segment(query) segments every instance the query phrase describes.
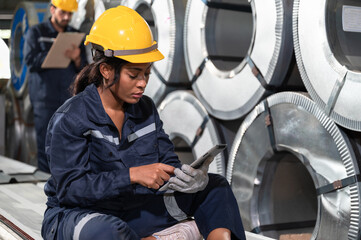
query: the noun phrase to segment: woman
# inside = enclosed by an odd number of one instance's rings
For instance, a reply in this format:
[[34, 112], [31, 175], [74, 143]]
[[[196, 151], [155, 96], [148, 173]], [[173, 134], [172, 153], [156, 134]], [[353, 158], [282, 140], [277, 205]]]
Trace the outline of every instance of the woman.
[[[221, 176], [214, 174], [207, 174], [207, 169], [194, 169], [187, 165], [182, 165], [174, 152], [172, 143], [164, 132], [156, 108], [150, 98], [143, 95], [151, 70], [153, 62], [165, 58], [158, 50], [149, 27], [143, 18], [133, 10], [123, 6], [106, 10], [96, 21], [86, 39], [85, 44], [92, 44], [94, 62], [81, 71], [74, 84], [74, 96], [59, 108], [49, 123], [46, 144], [46, 150], [51, 176], [44, 188], [48, 197], [47, 208], [44, 216], [42, 236], [46, 239], [160, 239], [156, 233], [194, 216], [196, 225], [187, 225], [194, 234], [193, 239], [199, 239], [199, 232], [207, 239], [245, 239], [243, 228], [236, 201], [227, 181]], [[163, 192], [156, 191], [169, 179], [171, 191]]]

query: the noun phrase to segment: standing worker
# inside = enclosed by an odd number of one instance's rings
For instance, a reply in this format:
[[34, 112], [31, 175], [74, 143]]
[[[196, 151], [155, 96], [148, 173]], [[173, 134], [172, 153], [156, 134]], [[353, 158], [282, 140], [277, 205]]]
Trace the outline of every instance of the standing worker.
[[73, 48], [65, 50], [65, 55], [72, 60], [67, 68], [54, 68], [42, 69], [41, 66], [53, 43], [59, 32], [75, 32], [78, 31], [68, 25], [72, 17], [73, 12], [77, 10], [78, 5], [76, 0], [52, 0], [50, 7], [51, 16], [48, 20], [34, 26], [29, 29], [25, 38], [24, 51], [24, 58], [29, 70], [28, 77], [29, 94], [33, 109], [37, 143], [38, 167], [41, 171], [49, 172], [49, 169], [45, 154], [45, 139], [47, 126], [50, 119], [53, 114], [71, 95], [69, 89], [76, 75], [86, 64], [85, 46], [73, 46]]
[[[74, 239], [78, 240], [93, 239], [104, 239], [111, 240], [164, 239], [165, 229], [174, 228], [169, 239], [184, 239], [197, 240], [201, 238], [200, 233], [206, 240], [246, 239], [236, 199], [226, 179], [222, 175], [208, 173], [208, 165], [196, 170], [186, 164], [182, 165], [174, 151], [174, 146], [165, 132], [153, 101], [143, 94], [149, 79], [153, 62], [163, 59], [147, 23], [136, 11], [124, 6], [107, 9], [96, 21], [84, 43], [92, 45], [94, 62], [84, 68], [78, 75], [74, 83], [74, 96], [61, 106], [50, 120], [46, 140], [46, 149], [51, 175], [44, 188], [48, 199], [42, 227], [42, 235], [44, 239]], [[167, 181], [170, 183], [167, 192], [157, 190]], [[194, 216], [194, 221], [182, 222]]]

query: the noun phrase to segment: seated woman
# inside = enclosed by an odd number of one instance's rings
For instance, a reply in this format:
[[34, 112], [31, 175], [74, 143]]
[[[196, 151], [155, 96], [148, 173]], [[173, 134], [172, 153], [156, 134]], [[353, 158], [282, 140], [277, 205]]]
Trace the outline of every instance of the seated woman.
[[[92, 44], [94, 62], [84, 68], [76, 78], [73, 88], [74, 96], [61, 106], [53, 116], [48, 126], [46, 142], [46, 150], [51, 176], [45, 186], [45, 190], [48, 200], [42, 228], [43, 239], [156, 239], [161, 237], [153, 234], [190, 218], [195, 220], [196, 226], [189, 225], [194, 234], [194, 239], [199, 239], [199, 231], [205, 239], [246, 239], [236, 200], [226, 179], [220, 175], [207, 173], [207, 168], [195, 169], [187, 165], [182, 165], [174, 151], [173, 144], [165, 133], [155, 105], [149, 97], [143, 95], [151, 70], [153, 62], [164, 58], [158, 49], [148, 24], [135, 10], [122, 6], [107, 10], [97, 19], [86, 39], [85, 44]], [[168, 192], [162, 192], [158, 190], [166, 181], [170, 181]]]

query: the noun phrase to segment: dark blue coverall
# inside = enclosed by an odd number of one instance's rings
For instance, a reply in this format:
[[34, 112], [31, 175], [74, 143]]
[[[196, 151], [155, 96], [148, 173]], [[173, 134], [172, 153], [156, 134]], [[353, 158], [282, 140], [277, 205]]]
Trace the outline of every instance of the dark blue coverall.
[[[34, 120], [37, 142], [38, 168], [43, 171], [49, 172], [45, 154], [45, 141], [47, 125], [52, 115], [56, 110], [59, 107], [71, 96], [69, 88], [76, 75], [86, 63], [85, 49], [82, 43], [80, 47], [81, 51], [81, 66], [78, 70], [72, 60], [68, 67], [64, 69], [42, 69], [41, 66], [52, 45], [53, 41], [57, 37], [58, 33], [52, 25], [49, 19], [30, 28], [25, 36], [24, 51], [24, 58], [29, 70], [28, 75], [28, 83], [30, 99], [32, 104], [34, 116]], [[69, 26], [65, 30], [65, 32], [71, 32], [78, 31]]]
[[46, 151], [51, 172], [51, 176], [45, 186], [45, 192], [48, 197], [47, 208], [44, 217], [42, 232], [43, 239], [139, 239], [173, 225], [193, 215], [202, 236], [206, 238], [213, 229], [221, 227], [230, 229], [233, 234], [233, 239], [246, 239], [237, 203], [232, 191], [227, 181], [223, 176], [216, 174], [209, 174], [209, 183], [203, 191], [191, 194], [177, 192], [173, 193], [166, 193], [147, 188], [139, 184], [130, 184], [129, 168], [159, 162], [177, 167], [182, 166], [174, 151], [174, 147], [168, 136], [164, 131], [156, 108], [152, 100], [144, 95], [137, 104], [125, 104], [125, 118], [120, 137], [116, 127], [105, 111], [95, 85], [91, 84], [82, 92], [65, 102], [56, 112], [50, 120], [46, 140]]

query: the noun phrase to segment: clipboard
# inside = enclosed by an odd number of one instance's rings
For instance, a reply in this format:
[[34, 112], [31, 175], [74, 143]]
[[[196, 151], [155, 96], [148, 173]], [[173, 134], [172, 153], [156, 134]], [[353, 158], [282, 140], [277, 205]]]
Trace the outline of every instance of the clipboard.
[[83, 40], [85, 35], [85, 33], [73, 32], [59, 32], [51, 47], [41, 66], [41, 68], [67, 68], [70, 63], [71, 59], [65, 56], [65, 52], [67, 49], [71, 49], [73, 44], [78, 47]]
[[[200, 157], [190, 164], [190, 166], [196, 169], [200, 168], [204, 163], [209, 164], [214, 160], [214, 157], [224, 150], [228, 146], [225, 144], [217, 144]], [[167, 182], [159, 189], [157, 190], [160, 191], [166, 191], [168, 188], [169, 182]]]

